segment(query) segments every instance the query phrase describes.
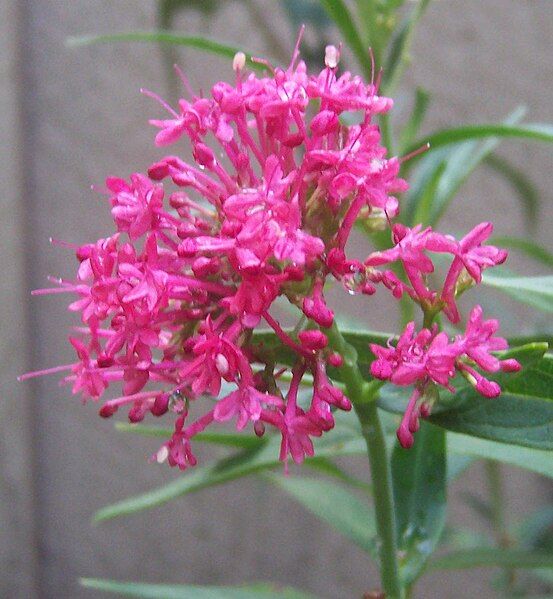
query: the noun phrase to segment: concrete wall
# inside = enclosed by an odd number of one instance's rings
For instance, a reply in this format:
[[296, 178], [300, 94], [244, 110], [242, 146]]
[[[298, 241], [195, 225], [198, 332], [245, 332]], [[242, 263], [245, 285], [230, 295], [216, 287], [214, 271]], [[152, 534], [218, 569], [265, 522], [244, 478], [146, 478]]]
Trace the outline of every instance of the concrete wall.
[[[63, 46], [66, 36], [84, 33], [154, 28], [155, 2], [144, 0], [97, 1], [0, 0], [0, 116], [2, 180], [0, 239], [2, 245], [0, 447], [1, 456], [0, 525], [2, 530], [0, 597], [78, 598], [95, 596], [77, 587], [79, 575], [155, 582], [232, 583], [268, 579], [296, 585], [328, 598], [355, 597], [378, 585], [375, 568], [365, 568], [363, 555], [275, 490], [256, 480], [243, 481], [187, 498], [155, 510], [99, 526], [89, 524], [93, 510], [182, 475], [145, 463], [156, 443], [113, 433], [112, 423], [98, 420], [94, 406], [84, 407], [53, 379], [17, 386], [14, 376], [25, 370], [68, 362], [71, 354], [65, 341], [67, 316], [59, 296], [29, 300], [29, 290], [44, 285], [46, 274], [70, 275], [75, 264], [65, 251], [48, 246], [49, 236], [73, 242], [92, 240], [110, 231], [107, 206], [89, 188], [111, 174], [126, 176], [131, 170], [144, 168], [158, 156], [146, 118], [158, 114], [158, 107], [137, 92], [142, 85], [165, 94], [166, 80], [160, 49], [149, 45], [118, 45], [69, 50]], [[499, 120], [519, 104], [528, 104], [531, 120], [552, 120], [553, 4], [548, 0], [440, 0], [430, 10], [412, 51], [416, 61], [407, 78], [407, 86], [421, 85], [435, 93], [428, 128], [463, 122]], [[497, 220], [499, 234], [517, 234], [522, 218], [516, 201], [504, 184], [483, 170], [467, 185], [448, 222], [460, 232], [484, 217]], [[212, 20], [190, 13], [179, 21], [183, 32], [201, 32], [264, 52], [264, 39], [251, 28], [251, 15], [240, 2], [226, 1], [221, 12]], [[534, 177], [542, 194], [543, 210], [536, 236], [551, 247], [550, 234], [553, 224], [550, 189], [553, 183], [550, 148], [512, 142], [503, 152]], [[432, 575], [418, 597], [491, 597], [489, 571], [470, 574]], [[509, 500], [514, 517], [547, 500], [547, 490], [533, 477], [509, 470]], [[230, 77], [229, 65], [220, 59], [187, 50], [179, 60], [195, 86], [207, 89], [215, 77]], [[275, 1], [258, 1], [261, 11], [274, 11], [277, 34], [288, 35]], [[475, 519], [461, 501], [453, 499], [453, 518], [460, 523]], [[390, 321], [389, 315], [375, 305], [365, 326]], [[470, 487], [481, 488], [481, 471], [471, 471]], [[500, 304], [509, 325], [510, 304]], [[367, 309], [358, 304], [357, 315], [367, 315]], [[462, 485], [456, 484], [451, 495], [461, 492]]]

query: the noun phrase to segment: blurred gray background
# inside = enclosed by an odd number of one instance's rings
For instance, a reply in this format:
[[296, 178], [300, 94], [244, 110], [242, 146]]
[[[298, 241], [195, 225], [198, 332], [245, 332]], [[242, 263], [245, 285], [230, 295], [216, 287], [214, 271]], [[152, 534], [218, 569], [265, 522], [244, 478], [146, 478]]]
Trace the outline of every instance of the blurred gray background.
[[[19, 385], [14, 378], [26, 370], [65, 363], [72, 359], [67, 342], [66, 297], [29, 298], [30, 289], [44, 286], [47, 274], [71, 276], [76, 266], [71, 253], [48, 245], [50, 236], [79, 244], [112, 232], [105, 200], [89, 190], [91, 184], [101, 184], [108, 174], [124, 176], [147, 167], [160, 153], [152, 144], [154, 131], [146, 121], [161, 114], [157, 105], [138, 93], [141, 85], [172, 99], [161, 50], [155, 45], [126, 44], [67, 49], [63, 41], [72, 34], [155, 29], [155, 2], [148, 0], [120, 1], [0, 0], [0, 159], [2, 179], [0, 337], [2, 389], [0, 399], [0, 516], [1, 544], [0, 597], [74, 598], [96, 596], [77, 587], [79, 575], [159, 582], [218, 584], [268, 580], [299, 586], [325, 598], [361, 597], [363, 592], [378, 586], [375, 567], [367, 568], [363, 554], [279, 492], [256, 478], [225, 485], [138, 515], [95, 526], [90, 523], [92, 513], [100, 507], [183, 475], [146, 462], [158, 443], [113, 432], [113, 422], [97, 419], [95, 405], [84, 406], [53, 378]], [[530, 121], [553, 121], [553, 1], [539, 0], [437, 0], [429, 10], [415, 40], [413, 64], [398, 95], [398, 110], [408, 103], [402, 94], [420, 84], [434, 93], [426, 130], [467, 122], [499, 122], [519, 104], [527, 104]], [[269, 15], [275, 38], [286, 48], [294, 41], [277, 1], [242, 2], [225, 0], [216, 15], [209, 18], [191, 10], [178, 18], [177, 27], [187, 34], [201, 33], [269, 55], [272, 43], [254, 29], [258, 15]], [[522, 234], [522, 212], [506, 183], [481, 169], [464, 188], [447, 221], [450, 231], [463, 232], [483, 218], [493, 218], [499, 235]], [[508, 141], [500, 151], [532, 176], [541, 193], [542, 210], [535, 236], [551, 250], [553, 173], [550, 147]], [[494, 597], [489, 585], [495, 573], [481, 570], [470, 573], [430, 574], [420, 586], [416, 597]], [[538, 478], [508, 469], [508, 501], [513, 520], [550, 499], [550, 490]], [[230, 64], [219, 58], [189, 50], [179, 52], [179, 61], [195, 88], [209, 89], [216, 78], [232, 78]], [[473, 466], [468, 477], [452, 486], [451, 521], [487, 529], [458, 497], [465, 485], [480, 494], [483, 483], [480, 466]], [[366, 327], [392, 329], [393, 317], [378, 302], [360, 303], [353, 311]], [[489, 305], [502, 315], [504, 331], [537, 327], [530, 315], [504, 302]]]

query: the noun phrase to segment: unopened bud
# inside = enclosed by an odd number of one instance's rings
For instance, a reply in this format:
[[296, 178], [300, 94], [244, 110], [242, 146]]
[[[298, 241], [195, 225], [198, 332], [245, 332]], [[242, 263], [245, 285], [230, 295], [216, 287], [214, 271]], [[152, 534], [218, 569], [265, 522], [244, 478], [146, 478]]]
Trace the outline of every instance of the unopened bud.
[[328, 357], [328, 361], [330, 365], [336, 368], [342, 367], [343, 363], [343, 359], [341, 355], [335, 352]]
[[512, 359], [507, 359], [500, 362], [500, 366], [502, 371], [505, 372], [517, 372], [521, 370], [521, 364], [515, 359], [510, 358]]
[[259, 420], [258, 420], [254, 422], [254, 430], [255, 434], [259, 437], [263, 436], [265, 432], [265, 426], [263, 422]]
[[488, 398], [493, 398], [498, 397], [501, 393], [501, 387], [495, 382], [482, 378], [478, 382], [475, 388], [479, 393]]
[[109, 402], [103, 405], [99, 411], [99, 415], [103, 418], [108, 418], [112, 416], [117, 412], [118, 408], [116, 405], [110, 404]]
[[131, 408], [128, 413], [128, 418], [131, 423], [137, 423], [143, 421], [145, 417], [145, 413], [142, 405], [136, 405]]
[[307, 348], [314, 351], [322, 349], [327, 346], [328, 342], [327, 336], [319, 330], [305, 330], [307, 331], [302, 331], [297, 335], [302, 345]]
[[168, 411], [169, 401], [169, 395], [165, 393], [157, 397], [156, 397], [151, 409], [152, 415], [157, 416], [161, 416]]
[[411, 448], [414, 442], [414, 436], [410, 431], [406, 424], [402, 424], [397, 430], [396, 434], [399, 442], [402, 447], [406, 449]]

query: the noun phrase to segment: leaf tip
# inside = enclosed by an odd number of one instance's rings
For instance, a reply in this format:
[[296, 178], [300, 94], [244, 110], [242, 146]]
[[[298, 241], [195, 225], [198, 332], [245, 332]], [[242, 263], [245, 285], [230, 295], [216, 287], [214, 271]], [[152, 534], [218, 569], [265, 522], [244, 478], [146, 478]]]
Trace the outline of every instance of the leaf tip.
[[65, 39], [64, 44], [65, 48], [73, 48], [84, 45], [87, 42], [82, 40], [84, 39], [74, 36], [70, 36]]

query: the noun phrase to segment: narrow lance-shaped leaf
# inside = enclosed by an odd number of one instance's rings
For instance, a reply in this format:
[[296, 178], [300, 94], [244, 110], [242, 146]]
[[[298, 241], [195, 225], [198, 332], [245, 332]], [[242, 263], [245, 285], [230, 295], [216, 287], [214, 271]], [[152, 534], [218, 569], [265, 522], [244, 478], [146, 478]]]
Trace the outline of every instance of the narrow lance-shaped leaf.
[[82, 586], [99, 591], [144, 599], [288, 599], [314, 599], [314, 596], [305, 593], [289, 587], [280, 587], [275, 584], [262, 583], [251, 585], [229, 587], [215, 586], [152, 584], [83, 578], [79, 580]]
[[[85, 46], [102, 43], [125, 42], [132, 42], [161, 43], [194, 48], [231, 59], [242, 49], [218, 42], [204, 37], [194, 36], [185, 36], [167, 31], [146, 31], [144, 32], [127, 32], [99, 35], [90, 35], [70, 37], [66, 40], [66, 44], [71, 47]], [[250, 68], [263, 70], [264, 66], [252, 61], [251, 54], [246, 52], [247, 60]]]
[[469, 140], [482, 139], [490, 137], [507, 138], [518, 138], [533, 141], [538, 141], [550, 143], [553, 142], [553, 125], [545, 123], [534, 123], [521, 125], [503, 124], [497, 124], [470, 125], [440, 130], [414, 143], [408, 148], [408, 152], [414, 151], [428, 142], [434, 150], [441, 147]]
[[467, 435], [449, 432], [447, 436], [448, 451], [460, 455], [465, 455], [502, 462], [510, 465], [529, 470], [548, 477], [553, 478], [553, 456], [550, 451], [547, 451], [492, 441]]
[[373, 513], [368, 504], [343, 487], [332, 482], [297, 476], [286, 476], [270, 474], [267, 478], [295, 499], [303, 506], [371, 555], [374, 559], [378, 559], [376, 547], [376, 527]]
[[510, 336], [508, 340], [510, 347], [523, 346], [530, 344], [544, 344], [549, 346], [549, 350], [545, 351], [550, 351], [553, 346], [553, 334], [541, 332], [535, 334], [516, 336]]
[[524, 303], [545, 312], [553, 312], [553, 275], [541, 276], [517, 276], [501, 270], [496, 270], [496, 272], [488, 272], [483, 275], [483, 283], [488, 286], [496, 289], [510, 296], [519, 302]]
[[[196, 442], [213, 444], [222, 446], [249, 449], [258, 448], [265, 444], [266, 440], [250, 434], [245, 433], [215, 432], [205, 432], [195, 435], [194, 440]], [[171, 437], [173, 429], [145, 425], [141, 423], [137, 424], [133, 424], [125, 422], [117, 422], [114, 427], [122, 432], [139, 434], [143, 436], [167, 439]]]
[[553, 267], [553, 253], [552, 253], [542, 246], [528, 239], [520, 237], [502, 236], [494, 236], [490, 241], [491, 244], [511, 250], [515, 250], [519, 251], [530, 258], [548, 267]]
[[402, 577], [407, 585], [413, 582], [422, 570], [426, 562], [438, 543], [444, 528], [446, 512], [446, 451], [445, 432], [423, 421], [417, 436], [415, 445], [409, 451], [396, 444], [392, 457], [392, 474], [399, 549], [402, 555], [400, 565]]
[[417, 4], [412, 10], [403, 23], [392, 40], [389, 49], [389, 53], [384, 68], [384, 78], [383, 83], [385, 92], [389, 94], [394, 90], [409, 59], [409, 53], [416, 25], [423, 15], [431, 0], [417, 0]]
[[[410, 225], [418, 224], [416, 217], [419, 204], [423, 202], [427, 204], [424, 215], [426, 219], [425, 224], [435, 225], [441, 217], [460, 188], [481, 162], [493, 151], [500, 141], [499, 137], [490, 137], [482, 143], [478, 140], [470, 139], [464, 142], [438, 148], [431, 146], [429, 151], [424, 154], [414, 175], [411, 179], [411, 185], [405, 200], [405, 207], [402, 218]], [[505, 125], [515, 125], [523, 116], [526, 109], [520, 107], [505, 119]], [[408, 172], [412, 165], [417, 162], [418, 156], [404, 164]], [[436, 179], [438, 170], [442, 170], [441, 175]], [[430, 186], [431, 192], [427, 191]]]
[[508, 567], [525, 569], [530, 568], [536, 568], [553, 567], [553, 554], [527, 551], [516, 549], [503, 549], [496, 547], [482, 548], [476, 547], [474, 548], [452, 552], [439, 557], [434, 560], [429, 564], [429, 568], [433, 570], [454, 569], [470, 569], [478, 567]]
[[[100, 509], [95, 515], [95, 521], [101, 521], [155, 507], [187, 494], [250, 475], [268, 469], [282, 466], [278, 459], [280, 443], [280, 438], [272, 436], [260, 447], [246, 450], [206, 466], [198, 466], [182, 474], [170, 483], [140, 495], [134, 496]], [[343, 429], [315, 440], [316, 460], [340, 456], [357, 455], [365, 450], [364, 441], [350, 430]], [[309, 457], [304, 464], [309, 465]]]

